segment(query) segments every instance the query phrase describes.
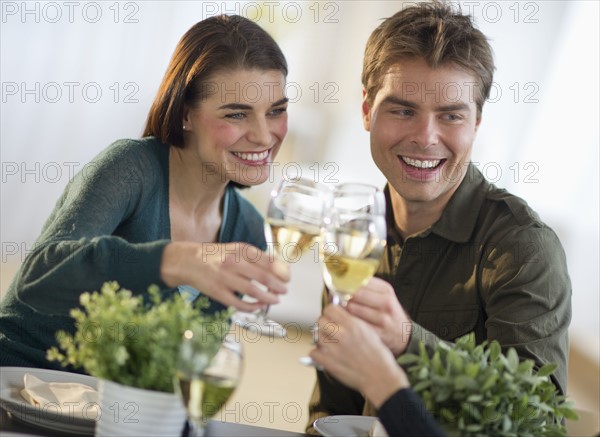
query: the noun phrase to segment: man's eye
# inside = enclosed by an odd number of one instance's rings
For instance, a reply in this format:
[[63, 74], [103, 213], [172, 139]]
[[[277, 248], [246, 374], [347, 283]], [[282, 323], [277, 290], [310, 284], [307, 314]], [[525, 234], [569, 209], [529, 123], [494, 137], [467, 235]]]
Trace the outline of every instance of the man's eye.
[[459, 114], [449, 113], [451, 114], [444, 114], [442, 118], [446, 120], [447, 121], [459, 121], [463, 119], [463, 117]]
[[414, 115], [414, 111], [410, 109], [394, 109], [396, 110], [392, 110], [391, 112], [396, 115], [406, 117]]
[[268, 115], [273, 116], [277, 116], [282, 114], [286, 112], [287, 110], [286, 106], [281, 108], [277, 108], [270, 111]]

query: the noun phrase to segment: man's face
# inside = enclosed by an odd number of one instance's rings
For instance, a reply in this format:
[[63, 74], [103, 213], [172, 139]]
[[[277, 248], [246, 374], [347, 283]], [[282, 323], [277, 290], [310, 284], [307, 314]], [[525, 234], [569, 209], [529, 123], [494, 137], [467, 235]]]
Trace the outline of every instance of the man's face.
[[479, 123], [475, 101], [476, 81], [472, 75], [449, 64], [432, 70], [422, 58], [400, 62], [389, 69], [370, 105], [365, 98], [362, 108], [365, 129], [370, 132], [371, 153], [375, 162], [393, 188], [405, 202], [417, 204], [444, 207], [462, 180], [466, 172]]

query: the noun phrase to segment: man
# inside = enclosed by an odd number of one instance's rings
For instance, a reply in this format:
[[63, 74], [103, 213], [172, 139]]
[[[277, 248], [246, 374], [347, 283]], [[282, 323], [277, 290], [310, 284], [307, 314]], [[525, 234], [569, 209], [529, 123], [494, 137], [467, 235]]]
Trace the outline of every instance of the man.
[[[494, 69], [492, 51], [484, 35], [472, 25], [470, 18], [441, 3], [432, 2], [406, 8], [386, 20], [371, 34], [366, 47], [362, 78], [364, 99], [362, 109], [365, 130], [369, 131], [373, 159], [386, 178], [388, 245], [376, 278], [356, 293], [346, 310], [374, 326], [384, 343], [397, 357], [407, 351], [416, 352], [420, 341], [430, 346], [441, 340], [451, 341], [473, 330], [478, 342], [495, 339], [505, 348], [514, 347], [522, 359], [531, 358], [538, 364], [553, 362], [559, 365], [554, 381], [561, 393], [566, 391], [568, 342], [567, 331], [571, 316], [571, 288], [564, 251], [556, 235], [523, 200], [489, 184], [470, 161], [473, 144], [482, 119], [483, 104], [489, 95]], [[375, 413], [360, 394], [346, 387], [323, 372], [317, 371], [317, 383], [310, 404], [309, 432], [314, 419], [328, 415]]]

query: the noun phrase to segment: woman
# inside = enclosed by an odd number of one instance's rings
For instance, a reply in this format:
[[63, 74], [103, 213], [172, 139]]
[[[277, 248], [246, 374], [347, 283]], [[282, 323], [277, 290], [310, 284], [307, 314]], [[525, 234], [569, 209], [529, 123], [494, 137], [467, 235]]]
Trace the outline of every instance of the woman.
[[[211, 299], [211, 312], [229, 305], [243, 311], [251, 311], [278, 302], [278, 294], [285, 293], [289, 275], [287, 269], [266, 256], [262, 219], [256, 210], [240, 196], [235, 187], [259, 184], [267, 180], [270, 164], [276, 155], [287, 132], [287, 101], [283, 93], [288, 64], [276, 42], [255, 23], [240, 16], [220, 16], [206, 19], [193, 26], [179, 42], [149, 113], [143, 139], [117, 141], [100, 154], [70, 182], [44, 226], [41, 235], [15, 277], [0, 307], [0, 365], [58, 368], [45, 359], [46, 350], [57, 343], [54, 337], [57, 330], [75, 331], [68, 311], [78, 305], [79, 295], [85, 291], [98, 290], [104, 281], [113, 280], [139, 294], [145, 293], [149, 285], [158, 284], [169, 294], [181, 287], [200, 291]], [[255, 297], [256, 303], [243, 302], [237, 292]], [[257, 287], [255, 280], [269, 288], [268, 293]]]
[[446, 435], [427, 411], [422, 401], [412, 389], [404, 371], [397, 363], [389, 348], [384, 344], [373, 327], [364, 321], [337, 305], [328, 305], [324, 310], [318, 322], [319, 334], [317, 347], [310, 352], [311, 358], [329, 374], [344, 384], [361, 392], [377, 409], [379, 419], [390, 436], [419, 436], [442, 437]]

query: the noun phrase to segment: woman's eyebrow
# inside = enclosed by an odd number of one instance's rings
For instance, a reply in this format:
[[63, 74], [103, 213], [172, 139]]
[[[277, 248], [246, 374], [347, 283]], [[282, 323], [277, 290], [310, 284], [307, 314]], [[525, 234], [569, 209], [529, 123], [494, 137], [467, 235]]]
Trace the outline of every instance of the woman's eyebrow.
[[[254, 108], [250, 105], [239, 103], [230, 103], [221, 106], [217, 109], [243, 110], [251, 110]], [[283, 98], [271, 104], [271, 108], [272, 107], [278, 106], [286, 103], [290, 100], [287, 98]]]
[[220, 106], [218, 109], [223, 109], [242, 110], [251, 110], [252, 106], [246, 104], [236, 103], [231, 103]]
[[283, 98], [273, 103], [271, 106], [272, 107], [278, 106], [283, 104], [288, 103], [289, 99], [286, 97]]

